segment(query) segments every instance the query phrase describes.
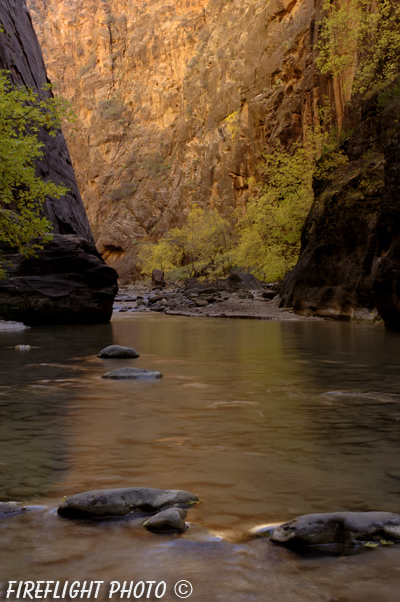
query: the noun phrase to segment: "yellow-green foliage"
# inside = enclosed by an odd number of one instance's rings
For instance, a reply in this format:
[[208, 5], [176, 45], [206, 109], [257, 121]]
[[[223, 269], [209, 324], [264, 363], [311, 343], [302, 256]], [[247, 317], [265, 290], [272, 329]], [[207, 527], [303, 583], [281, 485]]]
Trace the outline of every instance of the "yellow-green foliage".
[[156, 243], [148, 242], [142, 245], [138, 257], [138, 264], [141, 268], [143, 274], [147, 275], [151, 275], [154, 269], [159, 269], [165, 272], [167, 272], [176, 266], [176, 252], [172, 245], [165, 239], [162, 239]]
[[289, 151], [279, 146], [272, 150], [263, 152], [263, 161], [258, 167], [265, 178], [257, 185], [258, 193], [256, 197], [249, 201], [244, 214], [237, 224], [238, 234], [238, 244], [233, 257], [234, 263], [253, 272], [263, 280], [280, 280], [296, 264], [300, 249], [301, 230], [314, 198], [312, 186], [313, 178], [317, 175], [321, 178], [324, 174], [330, 175], [333, 169], [345, 165], [348, 161], [347, 156], [337, 149], [337, 141], [331, 127], [331, 108], [325, 102], [319, 112], [320, 124], [305, 131], [303, 144], [298, 143]]
[[235, 139], [239, 132], [240, 128], [239, 119], [239, 115], [237, 111], [235, 111], [225, 118], [225, 122], [228, 130], [233, 140]]
[[171, 229], [159, 242], [153, 244], [149, 243], [143, 247], [139, 254], [139, 263], [143, 274], [150, 274], [155, 267], [167, 271], [182, 265], [186, 265], [189, 276], [199, 275], [205, 269], [213, 278], [223, 274], [230, 270], [230, 255], [233, 245], [231, 224], [214, 209], [206, 210], [194, 205], [191, 210], [183, 227]]
[[[44, 234], [44, 240], [51, 238], [50, 232], [52, 228], [51, 223], [43, 217], [41, 209], [46, 197], [59, 198], [67, 192], [66, 188], [49, 181], [45, 181], [36, 174], [35, 161], [43, 156], [43, 143], [39, 142], [38, 133], [41, 128], [45, 128], [53, 137], [60, 127], [62, 118], [72, 116], [64, 100], [56, 98], [41, 99], [37, 93], [26, 87], [14, 87], [10, 84], [7, 71], [0, 69], [0, 242], [17, 249], [24, 256], [33, 255], [36, 249], [43, 248], [32, 240]], [[0, 279], [5, 277], [4, 261], [0, 253]]]
[[272, 280], [281, 279], [295, 264], [299, 255], [301, 229], [313, 199], [312, 185], [313, 159], [308, 150], [299, 144], [291, 155], [281, 147], [270, 153], [263, 153], [264, 161], [262, 168], [265, 178], [265, 183], [259, 185], [259, 195], [249, 202], [244, 215], [238, 223], [239, 243], [235, 251], [234, 260], [237, 265], [245, 267], [263, 279]]
[[354, 68], [355, 72], [353, 91], [363, 93], [383, 87], [398, 75], [400, 67], [400, 5], [397, 1], [389, 0], [345, 0], [339, 1], [324, 0], [325, 17], [322, 23], [319, 45], [320, 56], [317, 60], [317, 64], [322, 73], [336, 77], [349, 68]]
[[143, 274], [150, 274], [155, 267], [168, 271], [173, 267], [186, 266], [188, 276], [204, 275], [215, 278], [227, 274], [233, 267], [253, 272], [262, 279], [269, 280], [281, 279], [295, 264], [299, 255], [301, 230], [313, 200], [312, 178], [329, 179], [334, 171], [347, 163], [347, 156], [337, 149], [338, 142], [331, 125], [332, 109], [325, 101], [319, 112], [319, 124], [304, 131], [304, 144], [298, 143], [289, 151], [278, 145], [274, 148], [264, 152], [262, 163], [258, 166], [263, 178], [262, 182], [252, 184], [258, 193], [247, 204], [240, 216], [235, 212], [232, 222], [223, 217], [214, 209], [204, 210], [194, 204], [183, 227], [172, 229], [157, 243], [145, 247], [140, 256]]

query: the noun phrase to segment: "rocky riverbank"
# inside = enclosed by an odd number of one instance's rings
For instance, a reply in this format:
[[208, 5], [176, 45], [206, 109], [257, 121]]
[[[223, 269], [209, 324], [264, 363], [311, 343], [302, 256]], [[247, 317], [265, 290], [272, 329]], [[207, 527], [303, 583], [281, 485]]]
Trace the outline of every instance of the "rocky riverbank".
[[156, 312], [170, 315], [197, 316], [220, 318], [235, 318], [291, 321], [298, 320], [322, 320], [322, 318], [301, 316], [296, 314], [290, 309], [278, 307], [278, 283], [267, 286], [258, 285], [257, 289], [251, 288], [233, 288], [199, 284], [190, 286], [171, 283], [161, 290], [142, 283], [137, 283], [120, 287], [114, 306], [114, 313], [143, 312]]

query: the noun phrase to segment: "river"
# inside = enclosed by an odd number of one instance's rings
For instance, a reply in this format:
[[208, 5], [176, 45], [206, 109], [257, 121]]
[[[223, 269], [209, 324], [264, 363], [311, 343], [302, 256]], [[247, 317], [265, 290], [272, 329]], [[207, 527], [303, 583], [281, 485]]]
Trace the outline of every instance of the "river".
[[[0, 580], [38, 579], [51, 580], [165, 580], [168, 585], [165, 601], [177, 600], [172, 585], [182, 578], [193, 584], [192, 602], [232, 602], [397, 601], [400, 584], [400, 546], [382, 547], [352, 556], [298, 555], [250, 535], [260, 526], [283, 522], [301, 514], [315, 512], [381, 510], [400, 512], [400, 336], [379, 327], [326, 322], [291, 322], [195, 318], [149, 314], [115, 314], [111, 324], [100, 326], [33, 328], [24, 332], [0, 332], [0, 499], [21, 501], [39, 507], [17, 517], [0, 521]], [[88, 489], [142, 486], [189, 490], [203, 501], [188, 512], [189, 529], [181, 536], [159, 536], [140, 528], [141, 519], [95, 522], [62, 520], [54, 511], [64, 496]], [[101, 378], [102, 374], [123, 364], [158, 370], [165, 376], [159, 381], [112, 381]], [[133, 360], [100, 360], [96, 354], [108, 344], [132, 345], [142, 356]], [[19, 343], [33, 346], [29, 353], [14, 350]]]

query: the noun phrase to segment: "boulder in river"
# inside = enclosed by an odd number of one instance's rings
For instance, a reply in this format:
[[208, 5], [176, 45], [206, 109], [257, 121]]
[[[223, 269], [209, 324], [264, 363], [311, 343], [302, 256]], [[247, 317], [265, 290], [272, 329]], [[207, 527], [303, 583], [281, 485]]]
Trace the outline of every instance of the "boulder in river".
[[23, 513], [26, 509], [25, 507], [15, 503], [9, 502], [0, 502], [0, 518], [7, 517], [5, 516], [10, 516]]
[[98, 355], [99, 358], [136, 358], [140, 355], [132, 348], [116, 345], [110, 345], [100, 351]]
[[115, 380], [136, 379], [158, 379], [162, 377], [162, 375], [160, 372], [137, 368], [129, 367], [125, 367], [108, 372], [103, 375], [102, 378], [115, 379]]
[[24, 258], [18, 252], [10, 250], [4, 252], [4, 258], [8, 263], [8, 277], [0, 282], [0, 306], [1, 316], [7, 320], [17, 320], [29, 325], [51, 324], [98, 323], [108, 322], [111, 316], [114, 297], [117, 291], [117, 273], [106, 265], [92, 243], [76, 235], [64, 235], [54, 234], [51, 242], [45, 244], [42, 250], [38, 251], [34, 257]]
[[58, 508], [58, 515], [69, 518], [98, 518], [110, 516], [124, 516], [133, 512], [156, 512], [174, 506], [188, 506], [199, 501], [198, 497], [192, 493], [180, 490], [168, 490], [137, 487], [139, 488], [129, 488], [98, 490], [81, 493], [66, 498]]
[[233, 272], [227, 277], [226, 281], [229, 287], [235, 289], [260, 290], [263, 288], [261, 282], [253, 275], [249, 273], [239, 272]]
[[154, 269], [152, 273], [152, 284], [154, 288], [163, 288], [165, 285], [164, 275], [164, 271], [158, 269]]
[[142, 525], [147, 529], [156, 532], [163, 532], [174, 531], [183, 532], [186, 528], [185, 518], [187, 513], [183, 508], [168, 508], [147, 519]]
[[309, 514], [298, 517], [276, 528], [270, 538], [271, 542], [291, 547], [298, 547], [323, 544], [356, 544], [362, 542], [386, 540], [400, 540], [400, 514], [385, 512], [337, 512], [333, 513]]

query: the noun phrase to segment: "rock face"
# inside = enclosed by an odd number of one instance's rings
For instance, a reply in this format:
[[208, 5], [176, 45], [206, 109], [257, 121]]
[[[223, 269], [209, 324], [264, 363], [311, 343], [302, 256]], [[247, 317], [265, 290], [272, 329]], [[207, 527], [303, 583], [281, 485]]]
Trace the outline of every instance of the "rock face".
[[292, 547], [335, 543], [342, 544], [353, 544], [368, 541], [379, 541], [383, 538], [396, 541], [400, 539], [400, 515], [387, 512], [338, 512], [323, 514], [313, 514], [301, 516], [275, 529], [270, 539], [271, 542]]
[[54, 235], [53, 239], [43, 250], [38, 252], [36, 258], [25, 259], [18, 254], [6, 254], [5, 258], [11, 265], [7, 279], [0, 282], [0, 314], [7, 319], [18, 319], [29, 325], [73, 323], [97, 323], [108, 322], [112, 314], [113, 301], [116, 290], [116, 273], [105, 264], [93, 245], [86, 240], [76, 235]]
[[299, 313], [306, 315], [317, 315], [349, 320], [369, 318], [373, 321], [377, 310], [389, 328], [400, 329], [400, 285], [397, 274], [400, 267], [400, 208], [399, 199], [400, 147], [397, 119], [400, 109], [398, 100], [391, 101], [386, 108], [380, 110], [376, 99], [372, 99], [362, 108], [361, 121], [343, 147], [349, 160], [346, 166], [332, 171], [323, 182], [315, 182], [315, 201], [307, 218], [303, 231], [300, 258], [294, 270], [286, 277], [281, 290], [281, 306], [292, 307]]
[[[32, 25], [32, 21], [24, 0], [3, 0], [0, 6], [0, 21], [5, 31], [4, 35], [0, 35], [0, 69], [6, 69], [10, 71], [10, 77], [15, 85], [25, 85], [37, 90], [42, 90], [43, 86], [49, 83], [40, 47]], [[43, 131], [40, 138], [45, 145], [45, 155], [38, 165], [39, 174], [45, 179], [50, 179], [58, 184], [63, 183], [70, 191], [66, 196], [57, 201], [47, 201], [45, 208], [46, 216], [53, 222], [54, 232], [61, 234], [76, 234], [93, 243], [93, 237], [73, 171], [71, 161], [66, 143], [63, 135], [60, 131], [54, 138]], [[52, 93], [48, 91], [41, 91], [42, 97], [48, 97]]]
[[[0, 318], [21, 320], [31, 324], [86, 322], [105, 322], [110, 319], [113, 299], [117, 291], [116, 273], [106, 266], [94, 246], [93, 237], [77, 185], [65, 140], [61, 131], [53, 138], [43, 131], [40, 136], [44, 146], [44, 156], [37, 166], [38, 171], [42, 177], [64, 185], [70, 190], [66, 196], [57, 201], [47, 200], [43, 211], [52, 223], [55, 234], [53, 242], [40, 251], [37, 258], [27, 260], [14, 253], [5, 251], [6, 258], [11, 262], [8, 279], [0, 282]], [[52, 93], [41, 89], [48, 81], [40, 48], [34, 31], [29, 13], [24, 0], [3, 0], [0, 5], [0, 22], [5, 33], [0, 33], [0, 68], [9, 70], [12, 81], [17, 85], [25, 85], [42, 92], [43, 97]]]
[[139, 487], [122, 489], [99, 490], [82, 493], [69, 497], [58, 507], [58, 514], [68, 518], [100, 517], [113, 516], [124, 516], [132, 512], [157, 512], [172, 506], [185, 506], [198, 502], [198, 497], [190, 492], [178, 490], [165, 490]]
[[247, 181], [250, 176], [258, 177], [257, 167], [265, 144], [278, 139], [286, 146], [301, 138], [304, 127], [317, 118], [318, 103], [325, 95], [333, 103], [336, 124], [341, 126], [346, 95], [341, 80], [329, 81], [316, 74], [314, 58], [322, 0], [178, 0], [168, 4], [160, 0], [112, 0], [27, 0], [42, 45], [51, 79], [59, 84], [63, 95], [71, 99], [79, 120], [73, 137], [67, 134], [75, 167], [98, 248], [106, 260], [128, 281], [135, 275], [136, 242], [143, 238], [157, 236], [182, 222], [190, 201], [217, 207], [226, 212], [244, 203], [252, 192]]
[[[376, 257], [376, 266], [373, 274], [372, 291], [377, 310], [384, 320], [386, 326], [391, 329], [400, 330], [400, 194], [400, 134], [395, 120], [389, 134], [386, 138], [386, 143], [384, 147], [385, 161], [385, 185], [383, 195], [383, 201], [377, 229], [377, 237], [378, 241]], [[399, 106], [393, 114], [393, 121], [399, 113]]]

